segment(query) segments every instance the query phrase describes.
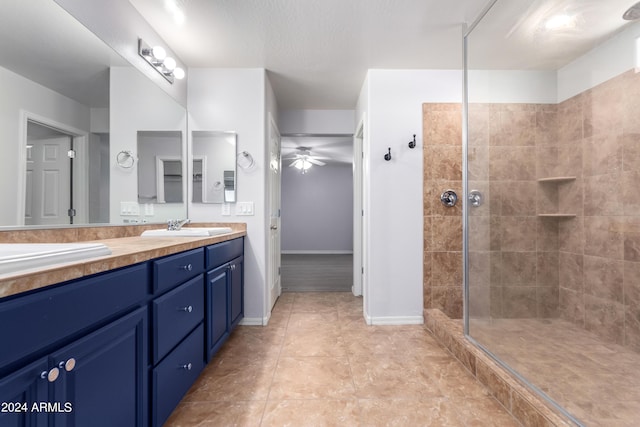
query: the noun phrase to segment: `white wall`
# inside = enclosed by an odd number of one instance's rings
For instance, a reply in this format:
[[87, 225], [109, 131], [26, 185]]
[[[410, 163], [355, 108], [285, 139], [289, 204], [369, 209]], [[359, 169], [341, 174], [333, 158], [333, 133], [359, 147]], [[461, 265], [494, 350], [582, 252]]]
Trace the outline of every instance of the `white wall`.
[[557, 71], [558, 91], [557, 101], [561, 102], [610, 79], [620, 74], [638, 66], [639, 55], [637, 39], [640, 35], [640, 23], [635, 23], [612, 38], [591, 50], [584, 55]]
[[90, 108], [29, 80], [4, 68], [0, 67], [0, 132], [0, 141], [6, 161], [0, 171], [0, 182], [4, 183], [0, 188], [0, 198], [4, 201], [3, 207], [0, 211], [0, 226], [24, 224], [24, 218], [18, 218], [16, 206], [24, 205], [24, 200], [19, 199], [20, 194], [16, 189], [17, 185], [22, 185], [24, 178], [20, 172], [21, 162], [25, 160], [24, 155], [20, 150], [20, 142], [27, 125], [21, 121], [21, 112], [28, 112], [83, 131], [89, 132], [90, 122]]
[[355, 114], [354, 110], [284, 110], [280, 112], [279, 128], [282, 134], [302, 133], [311, 134], [353, 134], [355, 126]]
[[266, 292], [267, 226], [267, 213], [266, 168], [268, 164], [266, 149], [266, 123], [269, 110], [274, 108], [275, 98], [270, 90], [264, 69], [190, 69], [188, 96], [189, 130], [210, 130], [233, 131], [237, 133], [237, 152], [247, 150], [255, 159], [255, 167], [249, 171], [238, 168], [237, 179], [237, 201], [250, 201], [254, 203], [254, 216], [236, 216], [232, 205], [230, 216], [222, 216], [221, 205], [189, 203], [189, 216], [194, 221], [231, 222], [247, 222], [247, 236], [245, 240], [245, 320], [251, 323], [264, 323], [268, 317], [265, 299]]
[[[154, 204], [154, 216], [144, 216], [142, 209], [139, 217], [120, 216], [120, 202], [138, 203], [137, 163], [131, 169], [123, 169], [116, 164], [116, 155], [122, 150], [128, 150], [137, 153], [137, 139], [138, 131], [182, 131], [182, 139], [186, 141], [186, 110], [151, 81], [141, 74], [134, 67], [111, 67], [110, 72], [110, 157], [111, 161], [110, 180], [110, 223], [122, 223], [126, 220], [157, 222], [165, 221], [169, 218], [186, 218], [186, 204]], [[182, 159], [186, 159], [186, 143], [181, 144]], [[186, 194], [186, 183], [183, 183], [183, 194]]]
[[557, 100], [557, 73], [553, 71], [483, 70], [470, 70], [468, 74], [469, 96], [469, 102], [474, 103], [546, 103], [555, 104]]
[[282, 253], [351, 253], [353, 249], [353, 177], [351, 164], [328, 164], [322, 167], [314, 166], [302, 175], [297, 168], [283, 167], [282, 180]]
[[[365, 112], [368, 125], [365, 131], [365, 177], [367, 181], [365, 215], [368, 226], [366, 231], [368, 259], [364, 269], [368, 284], [365, 306], [365, 315], [368, 321], [375, 324], [396, 323], [421, 323], [423, 319], [423, 199], [422, 108], [423, 102], [462, 102], [462, 72], [453, 70], [369, 70], [367, 78], [359, 99], [356, 116], [358, 120]], [[417, 135], [417, 147], [412, 150], [407, 145], [413, 134]], [[391, 146], [392, 161], [384, 161], [384, 155]]]

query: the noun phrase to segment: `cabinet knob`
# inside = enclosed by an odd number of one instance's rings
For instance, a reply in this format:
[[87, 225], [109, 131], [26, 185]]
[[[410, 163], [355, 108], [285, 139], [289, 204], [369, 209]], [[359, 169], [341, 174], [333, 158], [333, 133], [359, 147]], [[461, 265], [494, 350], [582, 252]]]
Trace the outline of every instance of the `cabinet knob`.
[[192, 264], [189, 263], [189, 264], [183, 266], [180, 268], [186, 271], [192, 271], [193, 267], [192, 268]]
[[75, 368], [76, 362], [75, 358], [70, 358], [65, 362], [66, 361], [61, 361], [58, 365], [58, 369], [63, 369], [68, 372], [72, 371]]
[[181, 311], [185, 311], [183, 312], [191, 313], [193, 310], [193, 306], [191, 305], [184, 307], [179, 310]]
[[48, 371], [43, 371], [40, 376], [40, 378], [45, 379], [49, 382], [55, 382], [59, 376], [60, 370], [56, 367], [55, 367]]
[[187, 364], [183, 365], [179, 368], [189, 371], [192, 369], [192, 365], [191, 363], [189, 363]]

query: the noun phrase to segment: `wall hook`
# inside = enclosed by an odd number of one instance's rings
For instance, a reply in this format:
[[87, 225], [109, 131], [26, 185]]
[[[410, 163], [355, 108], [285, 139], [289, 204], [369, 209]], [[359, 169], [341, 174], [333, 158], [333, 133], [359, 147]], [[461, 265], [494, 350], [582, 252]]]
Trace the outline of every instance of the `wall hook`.
[[413, 134], [413, 140], [408, 143], [409, 148], [412, 149], [416, 147], [416, 134]]
[[384, 155], [384, 159], [387, 161], [390, 161], [392, 157], [391, 154], [391, 150], [389, 146], [388, 151], [389, 152]]

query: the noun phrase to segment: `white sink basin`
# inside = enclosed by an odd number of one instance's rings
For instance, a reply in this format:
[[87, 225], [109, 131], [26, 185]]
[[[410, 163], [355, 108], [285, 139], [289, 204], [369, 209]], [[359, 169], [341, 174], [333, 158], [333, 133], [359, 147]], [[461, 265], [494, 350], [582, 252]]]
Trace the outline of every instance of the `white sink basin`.
[[207, 237], [222, 234], [231, 233], [232, 229], [228, 227], [184, 227], [178, 230], [169, 230], [165, 229], [147, 230], [142, 233], [141, 236], [146, 237]]
[[105, 245], [98, 243], [19, 243], [15, 244], [0, 244], [0, 274], [12, 273], [23, 270], [82, 260], [111, 254], [111, 250]]

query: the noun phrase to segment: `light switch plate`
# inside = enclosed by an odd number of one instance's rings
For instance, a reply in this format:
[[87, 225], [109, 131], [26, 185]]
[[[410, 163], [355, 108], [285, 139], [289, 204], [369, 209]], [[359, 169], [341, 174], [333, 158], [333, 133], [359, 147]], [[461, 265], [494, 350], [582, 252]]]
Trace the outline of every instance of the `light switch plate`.
[[120, 205], [121, 205], [120, 214], [122, 216], [139, 216], [140, 212], [140, 207], [138, 203], [136, 202], [121, 202]]
[[254, 215], [254, 203], [252, 202], [240, 202], [236, 203], [236, 215], [239, 216], [250, 216]]

